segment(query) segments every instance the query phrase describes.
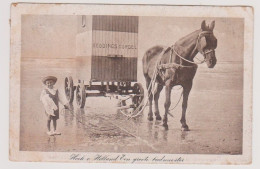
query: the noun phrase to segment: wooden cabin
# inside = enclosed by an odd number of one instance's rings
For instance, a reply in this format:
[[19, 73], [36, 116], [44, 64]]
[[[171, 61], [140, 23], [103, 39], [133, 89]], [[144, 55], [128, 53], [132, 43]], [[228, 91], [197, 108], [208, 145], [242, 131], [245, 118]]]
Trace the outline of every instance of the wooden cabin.
[[[76, 55], [80, 58], [85, 58], [81, 60], [88, 63], [80, 63], [82, 67], [87, 66], [91, 73], [91, 81], [96, 82], [137, 82], [137, 69], [138, 47], [138, 16], [117, 16], [100, 15], [96, 16], [78, 16], [78, 33], [76, 37]], [[86, 79], [86, 77], [80, 77]]]

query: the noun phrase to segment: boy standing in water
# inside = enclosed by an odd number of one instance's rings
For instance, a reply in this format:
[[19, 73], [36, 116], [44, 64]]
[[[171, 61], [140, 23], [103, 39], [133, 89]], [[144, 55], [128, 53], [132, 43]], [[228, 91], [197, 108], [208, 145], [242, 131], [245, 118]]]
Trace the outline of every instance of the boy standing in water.
[[[40, 99], [42, 102], [44, 106], [46, 115], [47, 115], [47, 127], [48, 129], [47, 134], [51, 136], [54, 135], [60, 135], [61, 133], [56, 130], [57, 126], [57, 121], [59, 118], [59, 102], [66, 108], [68, 108], [68, 102], [58, 90], [59, 89], [55, 89], [54, 86], [57, 80], [57, 78], [53, 76], [48, 76], [44, 78], [43, 77], [42, 81], [45, 86], [45, 87], [41, 93]], [[52, 120], [53, 122], [53, 131], [51, 131], [50, 126]]]

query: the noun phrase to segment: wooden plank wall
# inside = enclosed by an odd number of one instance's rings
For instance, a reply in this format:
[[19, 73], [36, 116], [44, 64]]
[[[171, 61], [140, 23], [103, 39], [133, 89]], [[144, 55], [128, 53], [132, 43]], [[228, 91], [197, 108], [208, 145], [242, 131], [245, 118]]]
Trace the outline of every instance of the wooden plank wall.
[[92, 67], [91, 73], [93, 82], [94, 81], [131, 81], [133, 82], [137, 80], [137, 58], [131, 57], [127, 57], [113, 58], [98, 56], [93, 56], [92, 59]]
[[138, 46], [138, 16], [93, 16], [92, 23], [92, 62], [91, 79], [99, 81], [137, 81], [137, 68]]

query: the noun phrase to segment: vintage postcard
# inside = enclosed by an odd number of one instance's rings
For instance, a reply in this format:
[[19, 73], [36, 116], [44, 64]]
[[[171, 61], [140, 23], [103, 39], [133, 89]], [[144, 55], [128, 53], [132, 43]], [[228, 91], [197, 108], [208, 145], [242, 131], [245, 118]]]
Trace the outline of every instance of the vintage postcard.
[[197, 6], [124, 5], [64, 4], [45, 4], [13, 3], [11, 9], [10, 104], [10, 161], [32, 161], [124, 163], [189, 164], [250, 164], [252, 160], [252, 69], [253, 47], [253, 7]]

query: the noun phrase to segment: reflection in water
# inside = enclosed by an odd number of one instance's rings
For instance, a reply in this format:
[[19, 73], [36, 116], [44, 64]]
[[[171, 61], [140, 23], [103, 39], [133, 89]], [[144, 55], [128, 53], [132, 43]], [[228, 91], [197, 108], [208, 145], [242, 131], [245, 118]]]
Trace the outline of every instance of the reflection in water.
[[158, 141], [158, 130], [155, 130], [154, 137], [155, 140]]
[[73, 115], [74, 107], [70, 102], [69, 104], [69, 109], [64, 109], [62, 110], [64, 115], [65, 125], [66, 126], [72, 126], [73, 125], [74, 113]]
[[148, 135], [149, 138], [153, 138], [156, 141], [160, 141], [160, 139], [163, 139], [164, 141], [168, 141], [168, 131], [162, 130], [161, 129], [161, 121], [156, 121], [153, 123], [154, 122], [149, 122], [147, 123]]
[[155, 128], [159, 128], [159, 127], [161, 123], [161, 121], [157, 121], [157, 120], [153, 123], [155, 124]]
[[148, 135], [149, 138], [153, 138], [156, 141], [160, 141], [160, 139], [164, 139], [162, 140], [167, 141], [168, 139], [168, 131], [162, 130], [161, 129], [161, 121], [156, 121], [153, 123], [154, 122], [149, 122], [147, 123]]
[[154, 134], [154, 138], [157, 142], [159, 138], [159, 131], [158, 133], [159, 129], [159, 126], [161, 122], [159, 121], [155, 121], [154, 124], [154, 131], [155, 129]]
[[185, 141], [188, 134], [188, 131], [181, 131], [181, 140], [184, 141]]
[[73, 124], [74, 117], [73, 113], [74, 112], [66, 109], [61, 110], [64, 111], [64, 116], [65, 126], [72, 126]]
[[85, 126], [86, 124], [86, 119], [85, 112], [84, 108], [80, 108], [76, 109], [76, 120], [77, 118], [76, 123], [78, 127], [78, 129], [81, 125]]
[[56, 146], [56, 137], [54, 136], [49, 136], [47, 139], [47, 143], [49, 147], [50, 150], [54, 151]]
[[151, 138], [153, 134], [152, 133], [153, 123], [152, 122], [148, 122], [147, 124], [148, 132], [148, 136]]
[[68, 108], [67, 110], [66, 108], [67, 112], [71, 112], [69, 113], [73, 115], [74, 113], [74, 107], [72, 103], [69, 103]]
[[192, 137], [188, 137], [189, 133], [189, 131], [182, 131], [181, 134], [181, 142], [184, 143], [189, 143], [189, 144], [195, 141]]
[[80, 141], [81, 139], [82, 143], [84, 139], [85, 141], [85, 135], [86, 131], [88, 131], [86, 124], [89, 119], [85, 119], [88, 117], [86, 117], [84, 108], [77, 108], [75, 111], [76, 123], [76, 127], [75, 132], [76, 136], [75, 136], [77, 141]]
[[163, 135], [163, 139], [164, 141], [168, 141], [168, 131], [170, 130], [163, 130], [162, 133]]

